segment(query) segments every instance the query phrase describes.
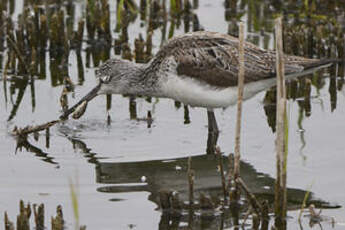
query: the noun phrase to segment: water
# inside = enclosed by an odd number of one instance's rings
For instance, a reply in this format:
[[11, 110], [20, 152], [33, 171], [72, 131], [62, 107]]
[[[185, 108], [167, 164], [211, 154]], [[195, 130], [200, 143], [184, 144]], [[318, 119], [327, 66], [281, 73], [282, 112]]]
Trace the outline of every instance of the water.
[[[170, 229], [175, 223], [182, 229], [189, 225], [186, 215], [178, 221], [169, 219], [158, 210], [158, 192], [162, 189], [171, 189], [179, 191], [182, 199], [187, 201], [187, 158], [191, 156], [196, 175], [196, 194], [201, 192], [217, 198], [221, 192], [221, 184], [214, 157], [205, 155], [207, 134], [207, 118], [204, 109], [188, 108], [189, 120], [183, 105], [179, 109], [171, 99], [153, 99], [149, 102], [143, 98], [136, 98], [136, 112], [138, 118], [145, 118], [148, 110], [152, 112], [153, 122], [151, 129], [144, 120], [130, 119], [129, 101], [127, 97], [113, 96], [110, 112], [111, 124], [107, 124], [106, 96], [99, 96], [90, 103], [84, 116], [78, 120], [69, 120], [50, 129], [49, 147], [47, 147], [45, 133], [41, 132], [38, 142], [30, 135], [26, 147], [16, 150], [16, 141], [9, 133], [14, 125], [21, 126], [40, 123], [56, 119], [62, 111], [58, 101], [64, 86], [52, 77], [55, 70], [50, 68], [49, 55], [46, 55], [46, 77], [34, 80], [31, 86], [22, 80], [2, 81], [0, 107], [0, 214], [7, 210], [11, 220], [15, 220], [20, 199], [34, 203], [45, 203], [47, 219], [54, 214], [58, 203], [63, 206], [67, 227], [73, 229], [74, 221], [70, 190], [70, 183], [75, 184], [78, 191], [80, 222], [90, 229]], [[343, 161], [345, 128], [343, 115], [345, 111], [345, 92], [342, 86], [344, 71], [343, 66], [334, 66], [311, 76], [310, 111], [304, 98], [305, 89], [301, 86], [292, 93], [288, 102], [289, 112], [288, 198], [289, 202], [288, 229], [300, 228], [297, 219], [300, 205], [306, 190], [311, 187], [313, 201], [324, 208], [322, 215], [335, 218], [336, 222], [334, 229], [342, 229], [345, 222], [344, 208], [345, 202], [343, 177], [344, 171]], [[272, 200], [275, 171], [274, 134], [270, 126], [272, 119], [270, 103], [264, 103], [265, 91], [244, 102], [242, 136], [242, 177], [257, 196]], [[272, 21], [275, 10], [269, 11], [264, 1], [244, 1], [238, 4], [237, 12], [232, 12], [232, 18], [240, 18], [246, 22], [246, 39], [266, 48], [273, 48]], [[85, 82], [78, 78], [78, 56], [71, 50], [68, 65], [69, 74], [73, 82], [77, 83], [74, 95], [69, 94], [69, 105], [73, 104], [95, 85], [94, 72], [97, 60], [91, 59], [88, 66], [88, 52], [81, 52]], [[200, 0], [196, 13], [202, 26], [207, 30], [222, 32], [234, 31], [230, 22], [225, 20], [223, 1]], [[236, 107], [231, 107], [226, 110], [216, 110], [217, 121], [221, 131], [218, 143], [225, 155], [233, 151]], [[232, 229], [231, 218], [216, 213], [215, 218], [209, 219], [197, 216], [192, 225], [195, 229], [218, 229], [223, 220], [225, 228]], [[139, 33], [146, 34], [146, 24], [142, 28], [139, 16], [128, 28], [130, 46]], [[161, 43], [161, 31], [156, 29], [153, 38], [154, 53]], [[17, 111], [13, 112], [20, 89], [27, 85]], [[344, 26], [344, 8], [338, 8], [335, 18]], [[85, 3], [77, 2], [75, 17], [81, 15]], [[329, 15], [321, 5], [314, 15]], [[329, 220], [322, 223], [323, 229], [333, 229]], [[183, 22], [174, 34], [182, 34], [185, 28]], [[115, 4], [111, 4], [111, 18], [115, 21]], [[16, 12], [21, 10], [22, 2], [16, 1]], [[308, 227], [308, 217], [303, 217], [303, 226]], [[302, 54], [308, 54], [308, 50], [293, 50]], [[299, 11], [291, 7], [288, 15]], [[334, 5], [328, 4], [329, 12], [333, 11]], [[34, 88], [35, 99], [33, 104], [32, 94]]]

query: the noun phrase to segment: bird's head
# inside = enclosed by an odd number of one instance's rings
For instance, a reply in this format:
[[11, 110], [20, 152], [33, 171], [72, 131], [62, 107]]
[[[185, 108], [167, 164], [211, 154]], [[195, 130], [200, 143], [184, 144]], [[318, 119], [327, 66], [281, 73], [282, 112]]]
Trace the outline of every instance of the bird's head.
[[125, 94], [127, 90], [129, 81], [131, 76], [131, 71], [133, 68], [133, 63], [126, 60], [116, 59], [111, 59], [107, 61], [95, 71], [96, 77], [100, 86], [100, 88], [97, 94]]
[[118, 59], [110, 59], [103, 64], [95, 71], [97, 82], [97, 86], [95, 87], [77, 103], [66, 111], [60, 116], [61, 119], [65, 119], [72, 113], [76, 110], [76, 108], [84, 102], [89, 102], [98, 95], [105, 94], [131, 94], [131, 84], [134, 80], [135, 83], [135, 78], [142, 74], [142, 66], [133, 63], [129, 61]]

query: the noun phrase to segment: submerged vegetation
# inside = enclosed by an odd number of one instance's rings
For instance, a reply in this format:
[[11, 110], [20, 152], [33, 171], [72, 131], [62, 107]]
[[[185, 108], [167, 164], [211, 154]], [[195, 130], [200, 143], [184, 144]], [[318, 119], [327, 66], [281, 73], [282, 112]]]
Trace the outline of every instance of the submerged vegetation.
[[[0, 2], [0, 71], [6, 105], [12, 103], [12, 108], [7, 119], [9, 121], [15, 118], [27, 89], [30, 91], [32, 111], [36, 106], [35, 81], [45, 81], [50, 78], [51, 86], [61, 88], [60, 104], [63, 112], [69, 107], [68, 99], [73, 96], [75, 86], [83, 84], [85, 80], [84, 71], [97, 66], [114, 55], [141, 63], [148, 62], [159, 47], [169, 38], [173, 37], [178, 29], [184, 32], [203, 30], [196, 12], [199, 6], [199, 0], [118, 0], [113, 2], [106, 0], [88, 0], [80, 3], [69, 0], [32, 1], [24, 0], [22, 11], [15, 14], [15, 0], [5, 0]], [[286, 188], [286, 163], [288, 128], [285, 105], [276, 112], [277, 105], [286, 104], [286, 99], [298, 100], [301, 130], [303, 118], [312, 116], [311, 96], [313, 87], [317, 92], [325, 85], [322, 71], [306, 77], [288, 82], [285, 89], [273, 88], [266, 92], [264, 108], [269, 127], [280, 136], [280, 152], [277, 159], [276, 199], [262, 192], [252, 191], [253, 186], [247, 186], [246, 177], [241, 175], [240, 166], [239, 142], [235, 149], [235, 157], [231, 153], [227, 160], [217, 147], [217, 165], [221, 173], [217, 180], [221, 187], [215, 196], [210, 196], [197, 186], [196, 171], [193, 158], [183, 159], [187, 169], [183, 184], [175, 186], [183, 191], [167, 190], [156, 185], [152, 187], [152, 199], [162, 210], [160, 229], [178, 228], [180, 222], [187, 222], [190, 229], [201, 221], [196, 216], [200, 215], [204, 225], [213, 224], [222, 228], [230, 226], [239, 226], [265, 229], [269, 228], [269, 213], [274, 213], [281, 218], [281, 222], [286, 222], [286, 210], [295, 210], [302, 206], [309, 206], [313, 200], [303, 190], [297, 201], [289, 197], [289, 188]], [[243, 34], [239, 21], [247, 14], [247, 40], [255, 44], [261, 44], [265, 48], [272, 48], [274, 25], [274, 19], [281, 16], [283, 27], [281, 33], [285, 43], [280, 45], [284, 53], [316, 58], [345, 59], [345, 15], [345, 6], [339, 1], [278, 1], [224, 0], [224, 12], [228, 33], [235, 36]], [[49, 155], [28, 142], [27, 135], [33, 133], [36, 141], [39, 131], [46, 130], [46, 145], [49, 149], [49, 127], [61, 121], [55, 120], [41, 125], [14, 129], [13, 133], [21, 137], [17, 145], [35, 153], [49, 163], [58, 164]], [[345, 72], [343, 64], [331, 67], [329, 90], [332, 112], [337, 106], [337, 92], [343, 89]], [[147, 111], [147, 118], [137, 118], [136, 97], [129, 96], [128, 102], [130, 118], [134, 120], [145, 120], [149, 129], [153, 121], [151, 111]], [[20, 214], [17, 220], [17, 229], [28, 229], [31, 208], [20, 201]], [[33, 206], [36, 229], [44, 229], [44, 206], [40, 205], [37, 210]], [[62, 229], [63, 221], [62, 208], [57, 207], [57, 217], [51, 219], [52, 229]], [[138, 21], [145, 32], [134, 37], [129, 32], [130, 26]], [[99, 174], [104, 170], [109, 170], [92, 155], [85, 155], [90, 162], [96, 165]], [[79, 215], [75, 189], [71, 184], [71, 190], [75, 217], [79, 223]], [[78, 140], [71, 139], [73, 146], [81, 149], [86, 154], [90, 151], [84, 143]], [[106, 100], [107, 122], [110, 123], [111, 95], [107, 95]], [[83, 104], [73, 115], [74, 120], [80, 118], [85, 111], [87, 104]], [[188, 106], [183, 104], [185, 125], [190, 123]], [[6, 212], [5, 223], [6, 230], [15, 229]], [[71, 75], [70, 62], [76, 63], [77, 77]], [[276, 225], [276, 229], [286, 229], [286, 223]], [[313, 201], [319, 207], [328, 205], [323, 202]], [[313, 217], [317, 220], [318, 213], [310, 211]], [[252, 225], [245, 224], [251, 215]], [[175, 106], [178, 110], [182, 103], [176, 102]], [[331, 15], [326, 9], [336, 9]], [[236, 140], [242, 127], [238, 126]], [[154, 103], [150, 97], [145, 99], [150, 103]], [[107, 175], [111, 181], [113, 175], [117, 173]], [[83, 3], [85, 7], [77, 8]], [[77, 59], [71, 61], [71, 56]], [[102, 192], [109, 192], [106, 188]]]

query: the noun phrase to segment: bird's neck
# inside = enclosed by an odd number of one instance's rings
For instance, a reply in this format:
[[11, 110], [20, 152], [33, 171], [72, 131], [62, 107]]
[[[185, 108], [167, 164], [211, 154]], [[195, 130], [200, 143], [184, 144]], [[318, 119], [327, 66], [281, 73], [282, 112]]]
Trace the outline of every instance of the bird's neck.
[[128, 94], [136, 95], [149, 96], [155, 96], [157, 93], [157, 83], [158, 85], [157, 79], [154, 73], [148, 69], [151, 67], [147, 64], [143, 64], [135, 63], [132, 62], [124, 72], [125, 76], [126, 75], [125, 79], [127, 79], [127, 88], [126, 90]]

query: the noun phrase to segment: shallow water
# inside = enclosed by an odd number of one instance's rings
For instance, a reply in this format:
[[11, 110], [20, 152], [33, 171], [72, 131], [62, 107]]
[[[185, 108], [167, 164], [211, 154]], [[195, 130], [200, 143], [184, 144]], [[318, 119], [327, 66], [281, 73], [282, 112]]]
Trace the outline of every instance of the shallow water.
[[[151, 128], [147, 128], [146, 121], [130, 119], [129, 98], [113, 95], [110, 113], [111, 123], [107, 125], [106, 96], [99, 96], [90, 103], [84, 116], [78, 120], [69, 120], [50, 129], [49, 147], [46, 142], [45, 133], [41, 133], [38, 142], [30, 135], [26, 147], [16, 150], [16, 140], [8, 134], [14, 125], [38, 124], [57, 118], [61, 111], [59, 100], [63, 86], [54, 84], [47, 54], [46, 78], [33, 81], [35, 96], [35, 104], [32, 100], [32, 87], [27, 86], [17, 111], [13, 114], [13, 108], [19, 91], [26, 83], [21, 80], [2, 81], [0, 107], [0, 214], [7, 210], [12, 221], [18, 212], [18, 203], [20, 199], [34, 203], [45, 203], [48, 220], [58, 204], [62, 204], [68, 227], [72, 229], [74, 222], [69, 183], [74, 183], [78, 191], [80, 222], [90, 229], [170, 229], [172, 224], [158, 209], [158, 190], [171, 189], [179, 191], [186, 201], [187, 182], [186, 175], [187, 159], [190, 155], [196, 171], [196, 193], [221, 194], [221, 186], [214, 157], [205, 155], [207, 134], [207, 118], [204, 109], [188, 108], [190, 123], [186, 122], [186, 112], [183, 105], [178, 108], [172, 100], [152, 98], [152, 103], [140, 97], [136, 99], [137, 118], [145, 118], [150, 109], [154, 121]], [[343, 66], [334, 66], [309, 76], [313, 81], [310, 99], [311, 113], [307, 116], [302, 88], [288, 102], [289, 108], [288, 198], [290, 207], [288, 223], [288, 229], [299, 229], [297, 208], [303, 199], [306, 190], [311, 187], [313, 201], [318, 200], [324, 208], [322, 215], [336, 218], [335, 229], [342, 229], [345, 223], [344, 167], [345, 103], [345, 92], [342, 86], [344, 71]], [[272, 114], [270, 105], [264, 102], [266, 92], [261, 92], [244, 103], [242, 135], [242, 176], [252, 191], [260, 197], [272, 198], [275, 173], [274, 134], [269, 124]], [[246, 22], [246, 38], [265, 48], [273, 48], [272, 29], [266, 32], [267, 25], [272, 24], [272, 13], [264, 18], [264, 2], [244, 1], [244, 9], [239, 3], [237, 17]], [[229, 22], [224, 19], [223, 1], [200, 0], [198, 8], [194, 11], [198, 16], [201, 25], [207, 30], [227, 33]], [[236, 107], [231, 107], [226, 110], [216, 110], [217, 121], [221, 131], [218, 143], [225, 155], [233, 151]], [[95, 85], [93, 61], [87, 68], [87, 53], [82, 51], [81, 55], [84, 66], [84, 81], [76, 86], [74, 96], [69, 95], [70, 106]], [[192, 226], [196, 229], [218, 229], [221, 223], [221, 214], [210, 220], [197, 216]], [[78, 83], [77, 55], [73, 50], [69, 57], [69, 74], [73, 82]], [[140, 32], [146, 35], [146, 27], [140, 27], [140, 18], [128, 27], [131, 45]], [[155, 29], [153, 41], [155, 51], [160, 47], [161, 32]], [[176, 224], [182, 229], [189, 224], [185, 217]], [[78, 2], [75, 16], [81, 15], [83, 3]], [[329, 220], [321, 223], [324, 229], [333, 229]], [[225, 218], [224, 228], [232, 228], [229, 218]], [[183, 24], [175, 31], [175, 35], [185, 32]], [[304, 228], [308, 226], [308, 217], [302, 219]], [[115, 20], [115, 7], [111, 6], [112, 19]], [[23, 4], [18, 0], [16, 13]], [[251, 18], [259, 13], [257, 20]], [[320, 14], [327, 14], [320, 9]], [[257, 9], [256, 14], [251, 11]]]

